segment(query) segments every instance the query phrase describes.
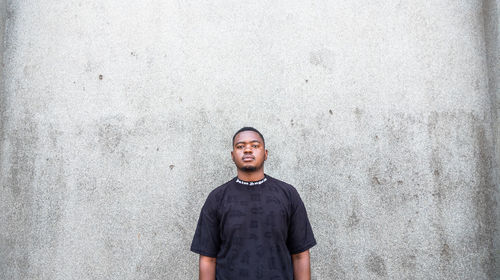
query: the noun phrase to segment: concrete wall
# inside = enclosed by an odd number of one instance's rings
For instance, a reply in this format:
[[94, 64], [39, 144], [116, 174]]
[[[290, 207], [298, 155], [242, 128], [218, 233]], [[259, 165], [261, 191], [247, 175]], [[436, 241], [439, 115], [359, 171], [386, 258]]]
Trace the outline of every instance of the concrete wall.
[[498, 74], [498, 28], [498, 1], [188, 1], [11, 1], [7, 3], [3, 79], [0, 160], [0, 279], [196, 279], [198, 256], [188, 251], [201, 206], [209, 191], [236, 175], [229, 155], [231, 135], [243, 125], [252, 125], [264, 132], [270, 155], [265, 172], [296, 185], [306, 205], [319, 244], [312, 251], [313, 279], [493, 279], [498, 276], [498, 175], [495, 157], [495, 134], [498, 139]]
[[5, 72], [4, 74], [3, 55], [5, 47], [5, 33], [6, 11], [7, 11], [6, 6], [6, 1], [0, 0], [0, 142], [3, 138], [3, 134], [4, 130], [2, 129], [4, 121], [2, 117], [4, 114], [4, 110], [5, 106], [3, 101], [5, 96], [4, 87], [4, 80]]
[[[500, 13], [500, 1], [496, 0], [489, 0], [487, 1], [483, 1], [483, 6], [485, 33], [485, 44], [487, 55], [486, 55], [488, 70], [488, 84], [490, 97], [493, 110], [492, 109], [493, 120], [497, 120], [493, 122], [493, 129], [495, 132], [495, 147], [496, 165], [494, 168], [495, 176], [499, 177], [500, 151], [500, 67]], [[500, 279], [500, 233], [498, 225], [497, 227], [494, 240], [495, 256], [495, 277]], [[496, 213], [497, 223], [500, 224], [498, 219], [500, 216], [500, 207], [497, 207]], [[500, 185], [497, 180], [497, 191]]]

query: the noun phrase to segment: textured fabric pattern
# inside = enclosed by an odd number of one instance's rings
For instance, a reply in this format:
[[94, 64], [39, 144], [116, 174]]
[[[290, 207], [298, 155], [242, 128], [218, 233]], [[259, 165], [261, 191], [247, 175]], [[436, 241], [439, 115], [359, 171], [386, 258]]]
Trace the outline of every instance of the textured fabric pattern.
[[234, 279], [293, 279], [293, 269], [290, 255], [302, 252], [314, 246], [316, 242], [307, 215], [304, 205], [296, 189], [290, 185], [266, 175], [266, 179], [259, 182], [245, 182], [235, 178], [212, 191], [209, 195], [202, 209], [191, 248], [193, 252], [203, 255], [217, 258], [216, 275], [217, 280]]

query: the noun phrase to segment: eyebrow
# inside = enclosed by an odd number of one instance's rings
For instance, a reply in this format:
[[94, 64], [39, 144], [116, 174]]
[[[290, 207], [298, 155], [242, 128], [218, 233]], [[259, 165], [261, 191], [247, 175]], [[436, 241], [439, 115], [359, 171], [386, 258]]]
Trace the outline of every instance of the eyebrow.
[[258, 140], [252, 140], [247, 142], [241, 141], [239, 141], [234, 144], [235, 146], [239, 144], [251, 143], [256, 142], [260, 144], [261, 142]]

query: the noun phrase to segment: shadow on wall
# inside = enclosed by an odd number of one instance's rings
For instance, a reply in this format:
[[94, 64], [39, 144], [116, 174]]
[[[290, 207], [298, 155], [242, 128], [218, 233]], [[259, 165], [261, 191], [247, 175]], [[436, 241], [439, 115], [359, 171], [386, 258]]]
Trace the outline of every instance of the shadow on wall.
[[[499, 80], [500, 70], [499, 64], [500, 60], [499, 39], [499, 23], [500, 23], [498, 11], [500, 6], [500, 0], [484, 0], [483, 3], [484, 34], [485, 42], [486, 59], [488, 74], [488, 91], [492, 108], [493, 127], [492, 128], [494, 132], [495, 156], [496, 163], [494, 165], [491, 172], [497, 174], [490, 174], [494, 177], [497, 188], [496, 197], [496, 202], [500, 201], [500, 174], [498, 174], [498, 167], [500, 164], [500, 99]], [[496, 232], [493, 240], [495, 265], [494, 279], [500, 279], [500, 222], [498, 219], [500, 216], [500, 210], [497, 206], [496, 213], [497, 220], [496, 222]]]

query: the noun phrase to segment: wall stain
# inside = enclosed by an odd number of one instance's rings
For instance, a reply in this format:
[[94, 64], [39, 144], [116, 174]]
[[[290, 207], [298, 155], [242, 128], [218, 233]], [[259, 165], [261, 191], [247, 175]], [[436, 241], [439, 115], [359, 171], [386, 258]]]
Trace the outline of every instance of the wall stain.
[[114, 119], [102, 124], [99, 128], [98, 135], [99, 139], [98, 141], [104, 153], [114, 153], [117, 149], [121, 142], [123, 137], [123, 133], [121, 132], [125, 129], [118, 123], [118, 120]]
[[350, 210], [350, 214], [347, 219], [347, 223], [346, 226], [347, 228], [352, 230], [357, 228], [361, 220], [360, 214], [359, 213], [361, 212], [360, 209], [362, 205], [356, 195], [354, 195], [350, 200], [350, 204], [349, 204], [352, 209]]
[[451, 261], [451, 249], [447, 243], [445, 243], [441, 246], [441, 250], [440, 254], [441, 258], [449, 262]]
[[373, 176], [372, 179], [372, 185], [381, 185], [384, 184], [380, 181], [382, 180], [377, 177], [377, 176]]
[[425, 127], [424, 122], [417, 117], [401, 113], [386, 116], [381, 123], [372, 124], [373, 117], [368, 113], [357, 107], [352, 110], [354, 115], [359, 122], [360, 129], [368, 125], [375, 126], [376, 134], [364, 135], [373, 148], [369, 157], [370, 161], [366, 175], [366, 182], [371, 186], [371, 190], [379, 199], [380, 205], [387, 210], [388, 215], [394, 213], [394, 209], [403, 207], [408, 204], [414, 205], [419, 198], [419, 189], [414, 187], [415, 181], [408, 179], [408, 173], [415, 173], [408, 169], [408, 162], [412, 161], [415, 157], [419, 157], [418, 151], [413, 146], [407, 144], [412, 142], [416, 134], [421, 132]]
[[431, 147], [429, 168], [432, 177], [433, 185], [432, 196], [435, 200], [436, 216], [432, 224], [438, 237], [437, 243], [440, 244], [440, 249], [436, 252], [439, 256], [439, 267], [440, 273], [444, 276], [449, 274], [450, 268], [450, 251], [447, 234], [444, 226], [443, 207], [446, 207], [447, 189], [446, 190], [448, 184], [446, 184], [447, 178], [443, 174], [443, 162], [441, 152], [443, 149], [441, 142], [443, 138], [440, 134], [445, 133], [445, 129], [451, 129], [446, 124], [447, 116], [443, 116], [436, 112], [431, 112], [428, 118], [427, 128]]
[[[492, 171], [494, 150], [489, 122], [486, 115], [478, 115], [473, 112], [431, 112], [428, 118], [428, 132], [431, 146], [429, 170], [433, 183], [432, 197], [435, 201], [436, 217], [433, 226], [439, 237], [438, 241], [440, 245], [438, 253], [442, 275], [450, 275], [450, 266], [454, 266], [457, 255], [453, 251], [454, 244], [448, 236], [451, 229], [446, 228], [445, 213], [449, 212], [449, 205], [457, 200], [457, 195], [466, 201], [460, 203], [471, 203], [475, 217], [474, 221], [477, 227], [473, 234], [476, 240], [465, 249], [470, 252], [482, 252], [479, 256], [483, 271], [491, 278], [494, 272], [494, 249], [493, 245], [494, 231], [497, 225], [495, 193], [496, 189]], [[450, 166], [450, 162], [462, 153], [466, 153], [475, 164], [474, 172], [467, 174], [467, 178], [458, 178], [463, 174], [457, 174]], [[442, 142], [451, 138], [460, 143], [453, 143], [469, 149], [451, 149], [448, 142]]]
[[7, 237], [5, 241], [5, 246], [1, 246], [7, 251], [8, 258], [7, 262], [15, 265], [15, 269], [20, 272], [22, 279], [29, 278], [27, 274], [30, 270], [31, 264], [30, 260], [33, 238], [33, 229], [37, 227], [34, 218], [34, 193], [36, 158], [39, 141], [39, 126], [34, 120], [34, 116], [30, 111], [25, 111], [21, 120], [17, 120], [17, 127], [14, 129], [5, 133], [7, 142], [11, 148], [6, 151], [10, 153], [8, 161], [10, 166], [6, 178], [6, 183], [7, 189], [10, 189], [12, 197], [11, 204], [12, 210], [7, 218], [7, 222], [11, 232]]
[[354, 113], [357, 120], [359, 123], [361, 120], [361, 118], [363, 114], [363, 111], [357, 107], [354, 109]]
[[483, 124], [478, 123], [474, 127], [475, 141], [477, 149], [476, 153], [476, 175], [479, 179], [477, 183], [476, 190], [473, 197], [474, 201], [475, 215], [479, 225], [479, 229], [476, 233], [476, 243], [478, 248], [488, 248], [488, 254], [481, 261], [484, 271], [490, 276], [494, 275], [494, 270], [495, 258], [493, 241], [498, 218], [495, 210], [498, 206], [495, 198], [496, 188], [492, 170], [495, 152], [492, 141], [490, 141], [492, 135], [487, 135], [486, 129]]
[[416, 255], [408, 255], [402, 258], [402, 262], [401, 264], [403, 268], [412, 271], [414, 271], [416, 267]]
[[309, 62], [313, 65], [318, 66], [320, 66], [329, 71], [330, 71], [334, 68], [335, 64], [335, 58], [334, 53], [333, 51], [329, 49], [324, 48], [319, 50], [310, 52], [309, 58]]
[[357, 215], [355, 210], [353, 210], [351, 215], [349, 216], [348, 220], [347, 227], [351, 228], [355, 227], [359, 224], [360, 220], [358, 216]]
[[379, 276], [386, 276], [387, 272], [385, 263], [384, 259], [380, 256], [372, 252], [372, 253], [365, 258], [365, 265], [368, 270], [378, 275]]

